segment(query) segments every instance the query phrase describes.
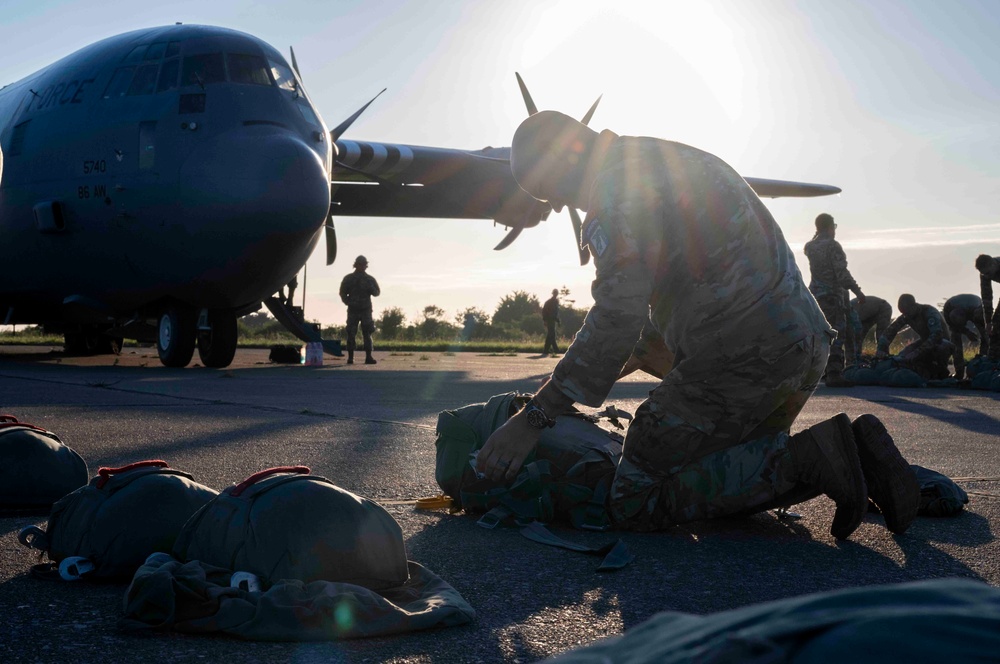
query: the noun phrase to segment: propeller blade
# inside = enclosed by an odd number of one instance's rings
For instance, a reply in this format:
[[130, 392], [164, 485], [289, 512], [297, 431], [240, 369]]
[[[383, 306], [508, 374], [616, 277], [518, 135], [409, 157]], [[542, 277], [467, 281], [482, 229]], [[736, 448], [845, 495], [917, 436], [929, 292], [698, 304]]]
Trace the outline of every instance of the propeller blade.
[[297, 76], [301, 79], [301, 76], [295, 55], [293, 47], [290, 46], [291, 63], [294, 70]]
[[582, 266], [586, 265], [590, 259], [590, 255], [589, 246], [582, 244], [582, 222], [576, 208], [570, 206], [568, 207], [574, 233], [574, 240], [579, 252], [580, 264]]
[[585, 115], [581, 120], [581, 123], [587, 126], [602, 99], [603, 95], [602, 93], [597, 99], [590, 108]]
[[330, 132], [332, 141], [335, 142], [342, 136], [353, 123], [381, 94], [385, 92], [387, 88], [383, 88], [379, 93], [352, 115]]
[[509, 246], [519, 235], [524, 228], [520, 226], [514, 226], [510, 230], [500, 243], [493, 250], [499, 251]]
[[530, 95], [522, 78], [519, 73], [515, 72], [518, 84], [528, 112], [529, 116], [536, 114], [538, 110]]
[[326, 265], [328, 266], [333, 264], [336, 258], [337, 252], [337, 241], [333, 219], [332, 215], [328, 219], [325, 225], [326, 257]]

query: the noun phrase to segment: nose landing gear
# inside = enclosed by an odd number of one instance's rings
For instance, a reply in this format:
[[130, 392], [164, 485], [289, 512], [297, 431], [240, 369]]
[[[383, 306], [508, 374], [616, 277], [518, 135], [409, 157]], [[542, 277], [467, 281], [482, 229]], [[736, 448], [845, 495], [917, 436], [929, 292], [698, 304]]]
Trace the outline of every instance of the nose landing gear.
[[193, 310], [177, 306], [171, 306], [160, 317], [158, 326], [157, 343], [157, 348], [160, 360], [164, 366], [177, 368], [184, 367], [191, 361], [194, 352], [196, 335], [196, 318]]

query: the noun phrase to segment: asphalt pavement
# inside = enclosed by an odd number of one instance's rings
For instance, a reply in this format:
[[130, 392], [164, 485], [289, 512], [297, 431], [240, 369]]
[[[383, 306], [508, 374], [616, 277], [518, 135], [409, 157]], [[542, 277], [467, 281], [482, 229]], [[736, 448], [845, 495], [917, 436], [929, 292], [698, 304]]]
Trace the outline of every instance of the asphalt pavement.
[[[908, 460], [958, 479], [971, 496], [966, 509], [958, 518], [919, 518], [904, 536], [892, 536], [879, 515], [870, 515], [848, 542], [837, 541], [828, 533], [834, 504], [822, 497], [794, 507], [800, 519], [779, 519], [772, 511], [741, 519], [702, 522], [653, 534], [581, 532], [557, 527], [559, 535], [594, 546], [622, 537], [636, 558], [628, 568], [612, 573], [596, 573], [599, 559], [535, 544], [511, 529], [484, 530], [470, 516], [416, 510], [408, 501], [436, 493], [434, 431], [437, 413], [511, 390], [532, 391], [549, 375], [557, 359], [542, 356], [375, 352], [380, 364], [347, 366], [342, 358], [326, 357], [324, 367], [270, 364], [267, 350], [240, 350], [232, 367], [169, 369], [160, 365], [153, 349], [127, 347], [120, 357], [67, 358], [55, 347], [0, 347], [0, 410], [55, 432], [86, 459], [91, 470], [159, 457], [218, 491], [268, 466], [303, 464], [346, 489], [382, 503], [402, 526], [410, 559], [419, 562], [452, 584], [478, 612], [474, 624], [388, 638], [319, 643], [266, 643], [168, 633], [132, 635], [117, 630], [126, 585], [46, 582], [28, 575], [38, 556], [17, 544], [16, 533], [27, 524], [45, 525], [45, 515], [0, 516], [0, 660], [7, 662], [395, 662], [531, 662], [625, 631], [661, 610], [703, 614], [806, 593], [939, 577], [963, 577], [1000, 585], [1000, 551], [992, 531], [1000, 521], [1000, 402], [995, 394], [951, 389], [819, 388], [796, 423], [796, 431], [843, 411], [853, 417], [869, 411], [882, 419]], [[607, 402], [632, 411], [656, 383], [636, 375], [618, 383]]]

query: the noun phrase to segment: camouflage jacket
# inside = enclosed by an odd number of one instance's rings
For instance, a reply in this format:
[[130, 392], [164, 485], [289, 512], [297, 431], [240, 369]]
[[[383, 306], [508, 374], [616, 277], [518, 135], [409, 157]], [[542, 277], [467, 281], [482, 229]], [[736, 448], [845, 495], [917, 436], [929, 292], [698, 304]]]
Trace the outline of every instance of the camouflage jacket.
[[891, 320], [893, 311], [892, 305], [887, 301], [881, 298], [875, 296], [867, 295], [866, 300], [864, 305], [860, 305], [857, 298], [850, 299], [850, 306], [856, 311], [862, 323], [879, 320], [878, 319], [883, 317], [887, 320]]
[[833, 237], [825, 236], [819, 236], [806, 243], [804, 250], [809, 262], [811, 277], [809, 289], [817, 297], [838, 293], [842, 288], [858, 293], [860, 289], [847, 267], [846, 255], [841, 246]]
[[984, 322], [983, 302], [981, 298], [973, 294], [960, 294], [949, 298], [945, 303], [943, 309], [943, 314], [946, 324], [951, 325], [951, 314], [957, 311], [961, 312], [966, 321], [972, 323], [977, 326], [982, 326]]
[[930, 305], [918, 305], [919, 309], [914, 315], [909, 317], [901, 315], [895, 319], [878, 340], [878, 350], [887, 352], [891, 343], [897, 334], [908, 326], [919, 335], [924, 347], [932, 347], [940, 344], [944, 337], [944, 320], [940, 312], [934, 307]]
[[[665, 346], [675, 357], [674, 368], [664, 380], [710, 380], [742, 358], [774, 358], [805, 338], [832, 332], [816, 302], [806, 288], [791, 251], [768, 210], [739, 174], [717, 157], [686, 145], [649, 138], [615, 137], [590, 195], [583, 236], [594, 257], [596, 278], [592, 286], [594, 304], [572, 344], [552, 374], [553, 385], [575, 401], [594, 407], [602, 403], [630, 355]], [[682, 371], [688, 358], [698, 358], [698, 375], [692, 370]]]
[[[1000, 273], [988, 275], [980, 274], [981, 290], [981, 296], [983, 307], [984, 318], [987, 322], [991, 320], [994, 313], [993, 302], [993, 297], [992, 282], [1000, 283]], [[994, 257], [994, 261], [1000, 261], [1000, 257]]]
[[356, 271], [346, 275], [342, 281], [339, 292], [341, 299], [349, 308], [362, 309], [372, 309], [371, 297], [380, 295], [380, 289], [376, 280], [365, 272]]

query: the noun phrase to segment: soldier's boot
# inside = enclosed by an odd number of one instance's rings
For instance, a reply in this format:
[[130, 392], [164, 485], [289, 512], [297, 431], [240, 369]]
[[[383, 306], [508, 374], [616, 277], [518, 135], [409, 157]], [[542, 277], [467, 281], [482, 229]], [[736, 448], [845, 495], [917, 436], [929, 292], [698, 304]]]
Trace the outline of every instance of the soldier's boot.
[[843, 412], [830, 419], [813, 426], [791, 437], [788, 444], [794, 472], [798, 481], [830, 497], [837, 505], [830, 533], [838, 539], [847, 539], [860, 524], [867, 510], [868, 494], [850, 419]]
[[352, 349], [348, 349], [348, 355], [347, 364], [354, 364], [354, 350]]
[[920, 487], [915, 472], [901, 454], [881, 421], [874, 415], [866, 414], [857, 418], [852, 425], [862, 469], [871, 499], [882, 510], [887, 528], [896, 535], [905, 532], [916, 516], [920, 500]]
[[377, 361], [372, 357], [371, 353], [367, 353], [366, 356], [365, 364], [368, 365], [372, 365], [377, 364]]
[[841, 372], [828, 372], [824, 380], [824, 382], [827, 387], [838, 388], [845, 388], [854, 387], [855, 383], [845, 378]]

